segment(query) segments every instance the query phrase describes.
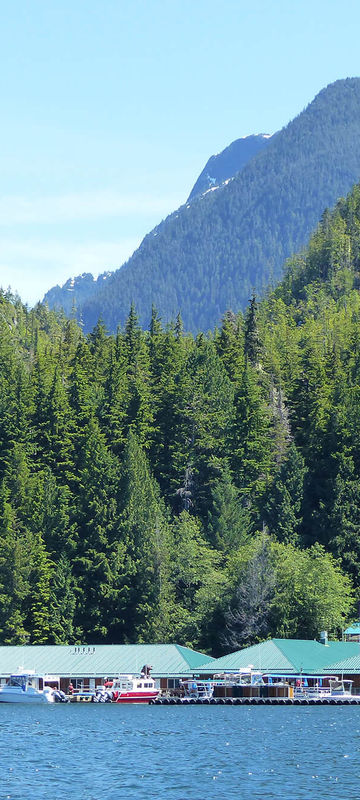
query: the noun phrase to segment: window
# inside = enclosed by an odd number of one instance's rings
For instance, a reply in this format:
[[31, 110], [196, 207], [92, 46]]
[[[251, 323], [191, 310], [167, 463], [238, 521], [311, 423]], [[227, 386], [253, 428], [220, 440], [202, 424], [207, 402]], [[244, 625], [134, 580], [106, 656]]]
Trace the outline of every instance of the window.
[[15, 687], [22, 687], [22, 685], [25, 685], [25, 677], [21, 676], [17, 677], [12, 676], [9, 681], [9, 685]]

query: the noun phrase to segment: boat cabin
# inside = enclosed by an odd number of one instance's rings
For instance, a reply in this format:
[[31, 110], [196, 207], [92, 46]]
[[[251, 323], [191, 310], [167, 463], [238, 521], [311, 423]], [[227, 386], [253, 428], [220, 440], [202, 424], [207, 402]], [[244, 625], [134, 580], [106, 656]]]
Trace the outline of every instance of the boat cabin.
[[145, 678], [144, 676], [139, 677], [130, 674], [128, 675], [121, 675], [104, 683], [105, 688], [110, 688], [114, 691], [125, 692], [131, 692], [138, 689], [143, 690], [150, 689], [154, 690], [156, 688], [154, 679], [149, 676]]
[[45, 675], [36, 674], [35, 672], [29, 671], [28, 672], [16, 673], [12, 674], [4, 684], [1, 685], [16, 688], [21, 688], [23, 692], [32, 689], [42, 691], [46, 688], [59, 689], [60, 684], [60, 680], [59, 676]]

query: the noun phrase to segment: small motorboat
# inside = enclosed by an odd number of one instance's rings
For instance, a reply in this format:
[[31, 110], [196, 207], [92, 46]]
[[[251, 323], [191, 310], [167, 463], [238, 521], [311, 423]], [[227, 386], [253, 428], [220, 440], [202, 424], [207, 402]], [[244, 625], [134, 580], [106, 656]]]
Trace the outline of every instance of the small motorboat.
[[51, 703], [56, 701], [55, 695], [56, 691], [51, 686], [45, 685], [44, 676], [38, 675], [33, 672], [23, 672], [10, 675], [6, 684], [0, 687], [0, 702], [5, 703]]

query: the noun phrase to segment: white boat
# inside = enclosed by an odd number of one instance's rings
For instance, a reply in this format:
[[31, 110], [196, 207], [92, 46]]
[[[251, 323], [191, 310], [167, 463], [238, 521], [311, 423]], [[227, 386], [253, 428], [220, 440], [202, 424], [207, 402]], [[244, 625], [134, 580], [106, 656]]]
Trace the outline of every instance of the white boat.
[[353, 681], [349, 680], [345, 680], [342, 678], [335, 678], [329, 680], [330, 690], [330, 697], [352, 697], [352, 687]]
[[322, 676], [311, 681], [312, 685], [308, 685], [311, 678], [297, 678], [294, 694], [294, 698], [313, 698], [317, 699], [336, 698], [348, 698], [352, 697], [352, 687], [353, 681], [333, 676]]
[[41, 703], [50, 703], [55, 702], [55, 696], [53, 688], [45, 684], [44, 676], [38, 675], [33, 672], [21, 672], [23, 673], [12, 674], [9, 678], [6, 684], [0, 687], [0, 703], [30, 703], [34, 704]]

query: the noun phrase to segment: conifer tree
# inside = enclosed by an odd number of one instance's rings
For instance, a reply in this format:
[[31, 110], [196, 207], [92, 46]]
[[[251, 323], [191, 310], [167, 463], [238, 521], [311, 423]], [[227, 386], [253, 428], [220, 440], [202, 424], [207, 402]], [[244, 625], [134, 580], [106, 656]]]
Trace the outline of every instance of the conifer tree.
[[171, 581], [175, 594], [175, 607], [173, 613], [174, 639], [184, 644], [199, 647], [211, 647], [212, 636], [218, 613], [223, 601], [225, 578], [220, 569], [220, 559], [218, 554], [210, 547], [203, 537], [199, 520], [184, 510], [174, 521], [173, 529], [174, 541], [171, 562]]
[[[51, 582], [51, 596], [50, 609], [51, 627], [49, 637], [50, 642], [56, 644], [69, 644], [76, 641], [76, 632], [74, 626], [74, 621], [77, 597], [76, 594], [76, 586], [69, 560], [63, 555], [61, 555], [54, 567]], [[89, 636], [93, 633], [89, 631]]]
[[3, 483], [0, 492], [0, 640], [2, 644], [24, 644], [28, 642], [30, 637], [30, 632], [27, 626], [27, 603], [30, 591], [31, 555], [31, 542], [27, 532], [23, 529], [9, 500], [9, 492]]
[[65, 378], [58, 366], [56, 366], [48, 396], [47, 403], [47, 448], [44, 458], [45, 463], [48, 464], [52, 472], [64, 484], [69, 484], [73, 479], [73, 454], [72, 449], [73, 445], [72, 438], [74, 434], [74, 424], [67, 390], [65, 384]]
[[264, 512], [265, 520], [271, 534], [274, 534], [279, 541], [297, 543], [300, 535], [302, 519], [302, 508], [304, 493], [304, 481], [306, 472], [303, 458], [292, 442], [287, 451], [286, 457], [275, 476], [268, 490], [264, 506]]
[[193, 492], [194, 512], [205, 520], [211, 499], [211, 486], [217, 475], [217, 470], [225, 463], [226, 445], [232, 422], [234, 390], [212, 341], [207, 341], [202, 335], [196, 339], [196, 346], [189, 355], [186, 367], [187, 375], [190, 380], [187, 392], [187, 402], [183, 412], [183, 423], [184, 437], [187, 444], [187, 463], [183, 466], [192, 470], [194, 488]]
[[249, 510], [244, 506], [241, 500], [239, 491], [233, 484], [229, 468], [226, 465], [219, 478], [214, 482], [212, 492], [212, 508], [209, 512], [208, 529], [208, 537], [216, 548], [227, 553], [237, 549], [248, 541], [251, 529]]
[[36, 460], [40, 468], [43, 466], [48, 450], [49, 445], [48, 428], [48, 377], [49, 375], [45, 357], [38, 352], [32, 374], [33, 380], [33, 386], [32, 390], [33, 402], [32, 429], [36, 431], [35, 442], [35, 446]]
[[78, 542], [78, 529], [75, 514], [75, 500], [72, 496], [67, 485], [59, 485], [51, 469], [47, 468], [39, 474], [36, 482], [32, 488], [33, 501], [31, 511], [33, 521], [33, 528], [37, 533], [41, 533], [48, 553], [52, 560], [56, 562], [63, 557], [71, 558], [75, 554]]
[[160, 499], [158, 486], [150, 474], [148, 464], [135, 435], [130, 432], [122, 466], [122, 495], [123, 511], [119, 531], [121, 540], [125, 542], [128, 571], [126, 582], [127, 604], [123, 635], [130, 641], [135, 641], [152, 631], [152, 635], [156, 637], [156, 631], [161, 631], [163, 636], [167, 635], [161, 624], [161, 619], [164, 613], [163, 605], [168, 597], [168, 547], [167, 542], [169, 531], [164, 507]]
[[231, 432], [229, 438], [230, 463], [235, 485], [250, 499], [262, 493], [264, 489], [272, 460], [272, 449], [269, 410], [262, 396], [256, 371], [247, 363], [244, 368], [240, 384], [236, 391], [234, 405], [235, 406]]
[[105, 641], [109, 630], [121, 612], [117, 603], [120, 586], [117, 586], [118, 575], [114, 568], [116, 561], [116, 542], [118, 534], [118, 465], [116, 460], [108, 451], [103, 437], [96, 423], [92, 422], [85, 431], [84, 444], [80, 459], [79, 486], [77, 501], [77, 516], [79, 527], [78, 547], [73, 560], [74, 575], [79, 598], [75, 624], [87, 635], [90, 630], [95, 641]]
[[144, 335], [140, 328], [133, 303], [126, 323], [124, 337], [127, 380], [128, 378], [128, 404], [126, 409], [127, 423], [127, 433], [130, 429], [135, 432], [143, 447], [148, 448], [153, 426], [153, 415], [150, 398], [149, 381], [149, 354]]
[[244, 349], [245, 355], [251, 365], [255, 367], [258, 363], [261, 347], [259, 334], [257, 317], [258, 309], [255, 292], [253, 292], [247, 312], [245, 316], [244, 333]]
[[360, 491], [359, 478], [355, 470], [353, 460], [350, 456], [343, 455], [340, 461], [338, 474], [335, 481], [333, 506], [328, 519], [328, 545], [335, 556], [340, 558], [346, 571], [354, 580], [355, 585], [359, 586], [360, 570]]
[[244, 344], [243, 321], [242, 315], [236, 315], [232, 312], [228, 311], [223, 318], [220, 331], [216, 339], [215, 339], [217, 350], [225, 366], [228, 375], [231, 381], [238, 381], [244, 368]]
[[164, 332], [153, 341], [150, 362], [150, 386], [153, 414], [153, 426], [150, 441], [149, 456], [154, 474], [167, 501], [174, 505], [175, 494], [179, 485], [179, 474], [183, 474], [188, 455], [185, 442], [184, 424], [185, 406], [188, 401], [191, 381], [187, 373], [186, 364], [188, 353], [188, 342], [183, 336], [177, 337], [171, 325]]
[[32, 539], [32, 573], [30, 577], [31, 583], [31, 590], [29, 598], [29, 617], [28, 625], [31, 632], [31, 644], [47, 644], [51, 641], [52, 633], [52, 620], [49, 611], [51, 607], [51, 581], [53, 569], [53, 564], [50, 562], [41, 534]]
[[124, 354], [120, 334], [118, 334], [115, 349], [115, 353], [113, 353], [108, 366], [108, 371], [105, 379], [103, 401], [99, 410], [99, 419], [102, 431], [106, 438], [108, 446], [114, 454], [120, 457], [122, 455], [129, 427], [128, 409], [130, 404], [129, 382], [126, 370]]

